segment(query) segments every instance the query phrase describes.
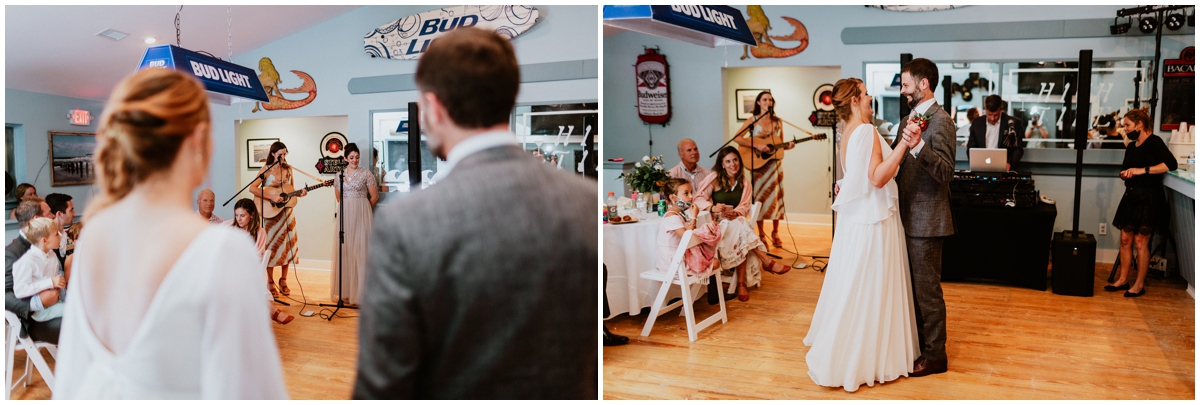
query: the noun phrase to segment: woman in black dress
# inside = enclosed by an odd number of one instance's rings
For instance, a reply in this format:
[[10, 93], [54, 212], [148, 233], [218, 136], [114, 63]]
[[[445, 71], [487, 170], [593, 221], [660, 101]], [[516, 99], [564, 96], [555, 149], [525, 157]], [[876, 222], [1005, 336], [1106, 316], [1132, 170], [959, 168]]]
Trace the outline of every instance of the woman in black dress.
[[[1120, 176], [1124, 181], [1126, 189], [1113, 219], [1113, 225], [1121, 230], [1120, 261], [1120, 276], [1115, 283], [1104, 287], [1107, 292], [1126, 290], [1125, 297], [1137, 297], [1145, 293], [1144, 283], [1150, 259], [1148, 241], [1153, 232], [1166, 230], [1169, 226], [1170, 214], [1163, 186], [1163, 173], [1177, 169], [1177, 161], [1162, 139], [1152, 133], [1153, 124], [1145, 110], [1135, 109], [1125, 115], [1124, 128], [1128, 138], [1134, 141], [1127, 145]], [[1136, 280], [1132, 285], [1127, 281], [1134, 245], [1137, 250], [1138, 272]]]

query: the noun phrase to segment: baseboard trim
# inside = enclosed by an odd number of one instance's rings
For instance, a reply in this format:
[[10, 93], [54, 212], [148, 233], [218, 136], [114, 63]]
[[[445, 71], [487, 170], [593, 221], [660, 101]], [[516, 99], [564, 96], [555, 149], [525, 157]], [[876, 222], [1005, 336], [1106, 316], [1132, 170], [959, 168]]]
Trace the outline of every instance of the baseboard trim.
[[298, 269], [307, 270], [322, 271], [329, 272], [331, 268], [331, 260], [300, 259], [298, 264], [295, 267]]
[[803, 225], [814, 225], [831, 226], [832, 222], [832, 215], [826, 214], [791, 213], [787, 213], [785, 217], [787, 219], [779, 221], [790, 224]]

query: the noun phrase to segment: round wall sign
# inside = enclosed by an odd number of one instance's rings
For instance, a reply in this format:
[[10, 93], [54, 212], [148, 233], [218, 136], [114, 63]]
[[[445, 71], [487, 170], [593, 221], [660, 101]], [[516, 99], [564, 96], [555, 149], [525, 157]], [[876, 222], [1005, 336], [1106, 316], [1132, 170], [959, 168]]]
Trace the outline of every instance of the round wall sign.
[[813, 105], [817, 109], [823, 111], [830, 111], [834, 110], [834, 106], [832, 105], [833, 89], [833, 84], [823, 84], [818, 87], [814, 93]]
[[343, 157], [345, 148], [348, 143], [347, 138], [342, 134], [338, 132], [330, 132], [323, 137], [320, 143], [320, 149], [323, 157], [328, 158], [339, 158]]

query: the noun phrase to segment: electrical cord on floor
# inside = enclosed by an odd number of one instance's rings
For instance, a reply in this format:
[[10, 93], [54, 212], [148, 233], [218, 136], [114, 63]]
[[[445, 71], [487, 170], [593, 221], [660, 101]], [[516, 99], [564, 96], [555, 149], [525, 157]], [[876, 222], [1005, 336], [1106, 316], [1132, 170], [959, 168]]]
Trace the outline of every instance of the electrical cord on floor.
[[[298, 310], [297, 314], [302, 314], [309, 303], [307, 301], [307, 297], [304, 292], [303, 287], [298, 274], [299, 268], [294, 269], [295, 280], [300, 290], [303, 301], [297, 300], [289, 296], [283, 296], [293, 301], [302, 304], [302, 307]], [[327, 319], [334, 314], [332, 310], [321, 308], [315, 315], [322, 319]], [[354, 316], [336, 315], [337, 318], [356, 318], [359, 316]], [[352, 308], [344, 308], [347, 309], [354, 309]]]
[[822, 259], [818, 259], [814, 258], [814, 262], [813, 260], [812, 266], [816, 271], [820, 272], [824, 272], [827, 266], [827, 261]]

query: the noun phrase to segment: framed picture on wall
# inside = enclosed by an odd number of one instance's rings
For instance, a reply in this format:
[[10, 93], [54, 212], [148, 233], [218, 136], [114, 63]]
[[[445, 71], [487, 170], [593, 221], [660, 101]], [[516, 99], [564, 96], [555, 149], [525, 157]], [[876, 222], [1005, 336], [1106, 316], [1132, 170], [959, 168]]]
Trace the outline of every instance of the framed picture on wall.
[[250, 169], [260, 168], [265, 166], [270, 147], [274, 142], [278, 142], [280, 138], [263, 138], [259, 139], [247, 139], [247, 145], [246, 147], [248, 167]]
[[49, 153], [52, 164], [51, 171], [51, 186], [58, 186], [86, 184], [93, 184], [95, 176], [94, 153], [96, 142], [95, 133], [63, 132], [49, 131]]
[[735, 92], [735, 99], [734, 103], [737, 113], [737, 120], [744, 120], [753, 118], [753, 112], [755, 105], [755, 100], [758, 94], [764, 91], [771, 91], [768, 89], [737, 89]]

